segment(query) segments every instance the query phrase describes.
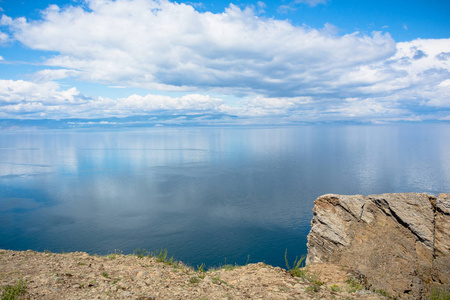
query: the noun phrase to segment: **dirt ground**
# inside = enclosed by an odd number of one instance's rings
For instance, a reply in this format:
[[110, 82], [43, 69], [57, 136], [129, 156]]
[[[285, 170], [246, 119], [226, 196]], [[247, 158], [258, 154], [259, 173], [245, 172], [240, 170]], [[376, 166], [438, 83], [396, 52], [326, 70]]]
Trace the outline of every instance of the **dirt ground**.
[[107, 256], [94, 256], [83, 252], [63, 253], [43, 253], [32, 251], [20, 251], [0, 250], [0, 286], [5, 295], [5, 286], [13, 286], [22, 281], [26, 287], [20, 299], [137, 299], [141, 300], [160, 299], [386, 299], [382, 296], [366, 290], [356, 290], [347, 283], [350, 273], [341, 267], [330, 265], [318, 265], [309, 267], [304, 277], [294, 277], [284, 269], [260, 263], [241, 266], [228, 266], [203, 272], [179, 263], [148, 256], [140, 257], [133, 255], [112, 254]]

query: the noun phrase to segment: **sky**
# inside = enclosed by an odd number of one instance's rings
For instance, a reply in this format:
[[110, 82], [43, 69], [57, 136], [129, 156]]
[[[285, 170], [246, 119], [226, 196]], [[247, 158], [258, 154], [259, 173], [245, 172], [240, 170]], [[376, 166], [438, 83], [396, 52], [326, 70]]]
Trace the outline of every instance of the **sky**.
[[334, 122], [350, 122], [382, 124], [396, 122], [450, 122], [450, 1], [385, 1], [335, 0], [225, 1], [184, 2], [141, 0], [0, 0], [0, 120], [51, 120], [76, 119], [91, 124], [120, 119], [135, 122], [152, 119], [154, 125], [193, 124], [291, 124]]

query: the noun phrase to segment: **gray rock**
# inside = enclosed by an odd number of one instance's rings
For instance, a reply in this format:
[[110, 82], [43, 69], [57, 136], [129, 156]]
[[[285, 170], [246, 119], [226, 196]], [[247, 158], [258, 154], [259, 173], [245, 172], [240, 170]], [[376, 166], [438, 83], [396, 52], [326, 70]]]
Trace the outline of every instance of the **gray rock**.
[[427, 194], [404, 193], [400, 194], [386, 194], [365, 196], [359, 195], [350, 196], [327, 194], [316, 199], [313, 211], [312, 227], [308, 237], [308, 251], [307, 264], [322, 263], [331, 263], [346, 266], [363, 275], [369, 288], [384, 290], [396, 297], [418, 299], [425, 296], [433, 285], [448, 284], [450, 277], [450, 194], [441, 194], [436, 198]]
[[406, 193], [401, 194], [392, 194], [372, 195], [367, 197], [377, 200], [381, 199], [386, 201], [391, 214], [398, 222], [411, 230], [419, 239], [422, 242], [427, 246], [431, 248], [433, 247], [434, 232], [434, 209], [430, 201], [430, 196], [426, 194]]

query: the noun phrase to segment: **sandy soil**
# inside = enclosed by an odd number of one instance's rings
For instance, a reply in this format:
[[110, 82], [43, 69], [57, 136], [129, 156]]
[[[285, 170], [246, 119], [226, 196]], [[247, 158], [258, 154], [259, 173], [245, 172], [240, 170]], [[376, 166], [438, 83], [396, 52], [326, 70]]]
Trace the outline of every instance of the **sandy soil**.
[[337, 266], [311, 266], [308, 272], [317, 274], [324, 284], [320, 286], [304, 278], [294, 277], [286, 270], [260, 263], [243, 266], [229, 266], [205, 272], [197, 271], [190, 267], [177, 263], [160, 262], [154, 257], [146, 257], [140, 258], [134, 255], [113, 254], [108, 256], [93, 256], [83, 252], [63, 253], [43, 253], [32, 251], [20, 251], [0, 250], [0, 287], [15, 285], [21, 280], [26, 283], [26, 290], [22, 297], [24, 299], [137, 299], [141, 300], [160, 299], [385, 299], [380, 295], [364, 290], [349, 292], [349, 288], [345, 282], [349, 275], [349, 271]]

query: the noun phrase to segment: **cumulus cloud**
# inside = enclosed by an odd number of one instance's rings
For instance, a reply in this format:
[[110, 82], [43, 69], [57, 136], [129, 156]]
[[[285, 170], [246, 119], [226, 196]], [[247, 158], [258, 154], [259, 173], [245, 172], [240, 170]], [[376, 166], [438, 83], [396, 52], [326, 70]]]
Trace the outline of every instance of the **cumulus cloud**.
[[75, 88], [63, 89], [57, 82], [34, 82], [19, 80], [0, 80], [0, 118], [47, 118], [54, 119], [79, 117], [83, 118], [126, 117], [132, 115], [139, 115], [163, 111], [192, 112], [213, 112], [218, 113], [227, 110], [222, 99], [214, 98], [207, 95], [190, 94], [179, 97], [173, 97], [149, 94], [145, 96], [133, 95], [115, 100], [103, 97], [89, 97], [82, 94]]
[[0, 44], [5, 44], [10, 41], [10, 39], [9, 35], [1, 31], [0, 32]]
[[[419, 120], [434, 117], [445, 120], [449, 112], [450, 39], [420, 39], [396, 44], [388, 33], [374, 32], [370, 35], [355, 33], [340, 35], [332, 23], [316, 29], [305, 26], [295, 26], [287, 21], [261, 17], [251, 8], [241, 9], [231, 4], [223, 13], [198, 12], [193, 6], [166, 1], [140, 0], [86, 0], [85, 5], [60, 8], [53, 4], [43, 11], [41, 19], [31, 20], [2, 16], [0, 24], [8, 29], [7, 39], [13, 38], [29, 48], [57, 53], [43, 63], [48, 67], [33, 74], [30, 81], [0, 81], [0, 111], [3, 117], [9, 116], [92, 117], [126, 116], [159, 111], [197, 111], [235, 115], [243, 117], [274, 118], [282, 122], [295, 122], [321, 120]], [[124, 98], [114, 99], [82, 95], [76, 88], [64, 89], [54, 81], [68, 78], [98, 83], [113, 87], [138, 87], [155, 91], [176, 91], [186, 96], [173, 97], [150, 94], [145, 96], [133, 95]], [[319, 0], [299, 1], [313, 6], [326, 2]], [[226, 101], [227, 96], [237, 100], [232, 104]], [[263, 2], [258, 2], [259, 11], [265, 7]], [[211, 95], [224, 95], [222, 99]]]
[[39, 84], [27, 81], [19, 80], [16, 81], [12, 80], [0, 80], [0, 102], [3, 110], [5, 105], [27, 103], [40, 103], [40, 105], [54, 105], [64, 103], [74, 103], [79, 102], [78, 95], [79, 97], [79, 92], [74, 88], [63, 91], [61, 91], [59, 85], [54, 82], [48, 82]]
[[359, 64], [383, 60], [394, 54], [396, 45], [389, 35], [376, 32], [369, 36], [350, 34], [343, 36], [332, 35], [328, 32], [290, 24], [290, 22], [257, 17], [251, 8], [242, 10], [232, 4], [221, 14], [196, 11], [192, 6], [165, 1], [139, 0], [122, 0], [112, 1], [88, 0], [89, 9], [70, 6], [62, 9], [53, 4], [44, 11], [41, 20], [5, 19], [16, 39], [32, 49], [54, 51], [60, 53], [46, 62], [50, 65], [79, 71], [79, 79], [117, 85], [124, 85], [161, 90], [192, 91], [211, 91], [231, 93], [237, 95], [262, 94], [271, 97], [306, 96], [326, 87], [326, 81], [337, 80]]
[[[299, 122], [341, 121], [345, 120], [364, 122], [368, 120], [375, 122], [385, 121], [438, 119], [445, 120], [450, 108], [450, 104], [447, 96], [450, 91], [450, 80], [443, 81], [437, 88], [423, 90], [420, 94], [413, 95], [407, 90], [395, 96], [348, 98], [338, 101], [333, 98], [323, 99], [319, 102], [312, 97], [290, 97], [270, 98], [262, 96], [248, 97], [234, 106], [227, 103], [223, 99], [202, 94], [189, 94], [179, 97], [149, 94], [144, 96], [136, 95], [115, 99], [85, 96], [75, 88], [64, 89], [57, 82], [34, 82], [19, 80], [0, 80], [0, 118], [7, 119], [28, 119], [99, 118], [122, 117], [150, 115], [174, 115], [170, 120], [160, 121], [166, 124], [179, 124], [193, 120], [183, 121], [174, 117], [185, 114], [192, 115], [196, 121], [211, 124], [225, 124], [211, 121], [209, 117], [205, 119], [204, 114], [219, 115], [224, 115], [225, 119], [221, 118], [222, 123], [229, 116], [234, 116], [240, 119], [228, 119], [227, 123], [242, 124], [263, 124], [268, 122], [272, 124], [287, 124]], [[416, 105], [424, 105], [430, 107], [439, 107], [441, 111], [437, 111], [431, 116], [421, 116], [404, 105], [405, 99], [410, 99], [416, 96]], [[425, 102], [420, 103], [421, 99], [432, 99]]]

